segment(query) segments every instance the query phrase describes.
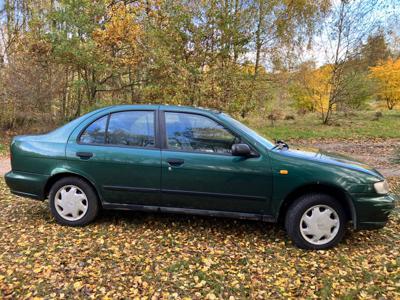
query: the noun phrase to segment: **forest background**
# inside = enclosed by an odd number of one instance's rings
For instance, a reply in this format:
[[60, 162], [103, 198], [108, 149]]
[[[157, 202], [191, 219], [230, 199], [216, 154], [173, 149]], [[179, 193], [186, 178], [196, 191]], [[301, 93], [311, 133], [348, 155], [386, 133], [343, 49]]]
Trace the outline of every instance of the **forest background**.
[[[397, 1], [385, 0], [352, 1], [306, 0], [227, 0], [223, 1], [111, 0], [1, 0], [0, 5], [0, 126], [3, 137], [22, 132], [46, 131], [98, 107], [117, 104], [159, 103], [200, 106], [220, 109], [252, 125], [271, 138], [302, 138], [321, 136], [398, 136], [395, 126], [400, 125], [398, 110], [400, 106], [400, 9]], [[343, 127], [339, 134], [336, 126]]]

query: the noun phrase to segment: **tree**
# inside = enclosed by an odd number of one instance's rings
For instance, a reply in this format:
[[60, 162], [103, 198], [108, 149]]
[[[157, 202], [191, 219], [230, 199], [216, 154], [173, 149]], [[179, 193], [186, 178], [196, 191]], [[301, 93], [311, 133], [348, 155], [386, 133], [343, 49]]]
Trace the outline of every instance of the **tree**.
[[[251, 44], [255, 57], [255, 69], [253, 77], [253, 87], [257, 86], [257, 81], [259, 81], [259, 69], [268, 62], [274, 67], [274, 71], [279, 72], [286, 72], [290, 68], [291, 60], [295, 57], [293, 54], [294, 49], [304, 48], [305, 40], [310, 40], [320, 20], [324, 18], [330, 7], [330, 1], [323, 0], [313, 1], [274, 1], [256, 0], [252, 5], [253, 8], [254, 28], [253, 40]], [[259, 99], [255, 99], [254, 94], [255, 88], [250, 88], [249, 104], [245, 104], [242, 109], [242, 115], [246, 115], [251, 108], [260, 104]], [[281, 97], [287, 91], [283, 88], [280, 94]], [[267, 79], [262, 77], [261, 81], [270, 80], [271, 76]], [[281, 80], [283, 76], [278, 76]], [[283, 84], [280, 81], [279, 85]]]
[[[254, 110], [285, 109], [290, 99], [289, 92], [299, 105], [321, 113], [321, 119], [327, 124], [333, 110], [360, 107], [367, 97], [368, 89], [363, 88], [367, 81], [364, 74], [368, 72], [366, 64], [375, 64], [377, 60], [386, 58], [385, 41], [370, 20], [378, 1], [347, 0], [333, 2], [328, 0], [304, 0], [300, 1], [280, 0], [227, 0], [223, 1], [163, 0], [41, 0], [7, 0], [0, 3], [0, 100], [16, 112], [25, 105], [30, 109], [37, 120], [52, 118], [53, 122], [64, 122], [98, 106], [123, 103], [166, 103], [213, 107], [244, 117]], [[321, 33], [332, 46], [331, 56], [322, 68], [310, 67], [301, 77], [295, 67], [302, 60], [302, 51], [312, 46], [317, 33]], [[0, 125], [15, 124], [16, 113], [10, 113], [0, 110]], [[386, 35], [392, 53], [397, 53], [393, 48], [394, 42]], [[327, 70], [330, 70], [329, 84], [325, 83]], [[328, 103], [325, 95], [329, 92]]]
[[321, 115], [322, 123], [329, 124], [334, 109], [347, 99], [346, 94], [352, 81], [351, 73], [346, 72], [347, 62], [352, 60], [360, 55], [359, 50], [359, 45], [372, 33], [379, 29], [379, 23], [373, 14], [384, 4], [378, 0], [369, 1], [347, 0], [342, 0], [336, 6], [326, 26], [326, 30], [329, 35], [329, 47], [328, 52], [332, 53], [328, 59], [331, 68], [330, 81], [329, 79], [330, 88], [328, 105], [326, 111]]
[[400, 104], [400, 59], [395, 60], [389, 59], [374, 67], [370, 67], [370, 77], [376, 80], [377, 84], [376, 95], [380, 100], [385, 101], [388, 109], [391, 110], [397, 105]]
[[388, 59], [390, 55], [390, 51], [387, 44], [386, 40], [385, 35], [382, 31], [379, 31], [375, 34], [369, 35], [366, 43], [363, 46], [362, 44], [360, 56], [362, 62], [366, 69], [371, 66], [376, 66], [380, 61]]
[[49, 33], [44, 34], [44, 38], [52, 44], [52, 51], [55, 61], [66, 67], [66, 76], [72, 80], [71, 86], [77, 88], [76, 95], [76, 115], [81, 114], [81, 107], [83, 99], [83, 94], [81, 90], [83, 87], [88, 104], [92, 107], [96, 102], [96, 96], [99, 88], [108, 80], [110, 75], [106, 74], [105, 70], [107, 67], [104, 63], [103, 54], [98, 47], [92, 38], [93, 34], [100, 26], [100, 20], [106, 13], [106, 6], [105, 1], [75, 0], [61, 0], [57, 8], [47, 16], [49, 20], [57, 25], [52, 27]]
[[301, 69], [297, 73], [295, 80], [290, 89], [291, 97], [295, 100], [295, 104], [298, 109], [303, 109], [314, 112], [320, 112], [321, 117], [325, 116], [329, 103], [329, 97], [331, 89], [330, 80], [330, 75], [332, 71], [332, 65], [326, 65], [316, 69], [314, 69], [312, 64], [303, 64]]

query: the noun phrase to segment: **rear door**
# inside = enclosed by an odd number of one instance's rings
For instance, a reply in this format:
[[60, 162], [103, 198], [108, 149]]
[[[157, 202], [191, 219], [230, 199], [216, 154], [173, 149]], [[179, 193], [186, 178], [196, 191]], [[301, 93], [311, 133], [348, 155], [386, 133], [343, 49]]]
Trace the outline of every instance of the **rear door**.
[[81, 133], [76, 142], [70, 143], [67, 148], [67, 156], [72, 167], [95, 183], [102, 196], [104, 202], [112, 204], [125, 204], [158, 205], [160, 198], [160, 162], [161, 154], [157, 143], [156, 118], [156, 110], [130, 110], [111, 113], [97, 119], [87, 126]]
[[166, 111], [160, 113], [164, 127], [163, 132], [165, 138], [163, 143], [161, 172], [162, 184], [162, 201], [164, 206], [181, 207], [196, 209], [254, 213], [261, 213], [265, 212], [271, 196], [272, 179], [268, 160], [261, 156], [249, 158], [231, 156], [231, 147], [233, 143], [243, 142], [241, 137], [235, 134], [213, 119], [205, 115], [181, 112]]

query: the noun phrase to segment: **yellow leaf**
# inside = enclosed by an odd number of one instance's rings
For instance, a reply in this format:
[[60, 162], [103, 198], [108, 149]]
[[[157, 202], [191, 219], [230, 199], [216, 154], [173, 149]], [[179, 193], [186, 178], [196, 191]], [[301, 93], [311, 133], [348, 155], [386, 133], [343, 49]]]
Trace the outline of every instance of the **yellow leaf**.
[[82, 287], [83, 286], [81, 281], [76, 281], [78, 282], [75, 282], [73, 286], [75, 290], [80, 290]]

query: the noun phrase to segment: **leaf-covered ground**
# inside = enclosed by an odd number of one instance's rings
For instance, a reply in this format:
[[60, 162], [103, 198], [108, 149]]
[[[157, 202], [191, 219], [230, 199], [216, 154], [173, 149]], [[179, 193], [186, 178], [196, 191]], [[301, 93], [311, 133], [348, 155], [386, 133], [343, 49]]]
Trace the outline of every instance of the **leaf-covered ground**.
[[[8, 191], [2, 179], [0, 179], [0, 298], [29, 298], [34, 297], [57, 298], [133, 298], [142, 296], [169, 299], [190, 297], [200, 299], [285, 298], [289, 297], [320, 298], [380, 298], [394, 299], [400, 297], [400, 213], [397, 209], [386, 228], [376, 231], [350, 232], [342, 243], [335, 249], [326, 251], [305, 251], [295, 248], [282, 230], [275, 226], [259, 222], [172, 215], [112, 212], [104, 212], [93, 225], [83, 228], [70, 228], [57, 225], [50, 214], [46, 203], [32, 201], [12, 196]], [[399, 187], [398, 182], [395, 178], [390, 184]]]

